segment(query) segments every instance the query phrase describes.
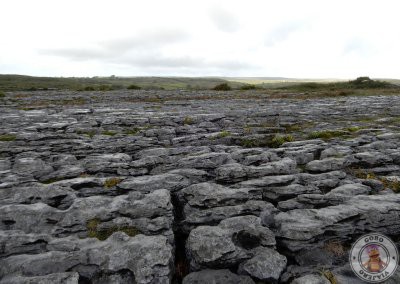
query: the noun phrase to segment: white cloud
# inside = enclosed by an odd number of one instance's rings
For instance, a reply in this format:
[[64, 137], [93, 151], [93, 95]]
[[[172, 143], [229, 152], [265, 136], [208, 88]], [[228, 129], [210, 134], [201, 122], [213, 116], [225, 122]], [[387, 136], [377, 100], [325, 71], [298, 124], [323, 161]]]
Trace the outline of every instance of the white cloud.
[[275, 1], [259, 0], [246, 1], [224, 0], [187, 1], [181, 0], [162, 1], [158, 0], [139, 1], [117, 0], [90, 0], [84, 1], [68, 0], [4, 0], [0, 2], [2, 34], [2, 42], [0, 46], [0, 73], [14, 73], [56, 76], [133, 75], [191, 75], [316, 77], [353, 78], [364, 74], [373, 77], [400, 77], [398, 51], [400, 47], [400, 18], [396, 15], [400, 5], [396, 0], [332, 1], [306, 0], [302, 1], [292, 0]]
[[239, 18], [237, 15], [235, 15], [226, 9], [218, 5], [211, 7], [209, 11], [210, 17], [210, 18], [217, 28], [222, 31], [227, 32], [234, 32], [238, 31], [240, 27]]

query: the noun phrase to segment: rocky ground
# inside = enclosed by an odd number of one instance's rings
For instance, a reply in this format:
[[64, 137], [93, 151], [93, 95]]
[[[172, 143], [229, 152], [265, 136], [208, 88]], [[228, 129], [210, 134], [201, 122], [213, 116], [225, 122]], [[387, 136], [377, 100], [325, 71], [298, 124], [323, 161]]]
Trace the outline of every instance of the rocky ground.
[[[281, 98], [258, 92], [121, 91], [117, 92], [28, 92], [8, 93], [0, 102], [0, 283], [296, 283], [361, 283], [349, 269], [348, 252], [353, 242], [364, 233], [381, 232], [399, 243], [400, 223], [400, 164], [400, 96], [381, 95], [306, 99], [295, 93]], [[388, 283], [400, 283], [400, 274], [396, 273]]]

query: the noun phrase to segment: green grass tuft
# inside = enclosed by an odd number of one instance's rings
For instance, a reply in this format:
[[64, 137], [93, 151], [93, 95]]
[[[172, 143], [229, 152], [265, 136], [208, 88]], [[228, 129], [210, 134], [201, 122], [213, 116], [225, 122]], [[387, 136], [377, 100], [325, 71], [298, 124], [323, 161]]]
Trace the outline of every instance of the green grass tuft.
[[86, 224], [87, 230], [87, 234], [89, 238], [96, 238], [102, 241], [106, 240], [107, 238], [111, 236], [114, 232], [121, 231], [132, 237], [136, 235], [141, 233], [137, 228], [129, 226], [113, 226], [109, 228], [105, 229], [98, 229], [99, 224], [101, 223], [100, 219], [96, 218], [95, 218], [88, 220]]
[[226, 130], [224, 130], [220, 132], [217, 136], [219, 138], [224, 138], [230, 136], [231, 136], [231, 132]]
[[114, 131], [106, 130], [107, 131], [103, 131], [102, 134], [102, 135], [113, 136], [114, 136], [118, 133]]
[[91, 130], [85, 131], [79, 130], [78, 129], [77, 134], [82, 135], [86, 135], [90, 137], [91, 138], [93, 138], [97, 133], [97, 131], [95, 130]]
[[133, 127], [135, 128], [125, 129], [123, 132], [124, 134], [129, 135], [135, 135], [139, 133], [141, 129], [137, 127]]
[[346, 134], [344, 131], [340, 130], [324, 130], [322, 131], [317, 131], [311, 132], [308, 136], [309, 139], [320, 139], [327, 140], [331, 139], [335, 137], [342, 137]]
[[16, 139], [16, 135], [10, 134], [2, 134], [4, 135], [0, 135], [0, 141], [7, 142], [11, 141], [15, 141]]
[[272, 148], [277, 148], [279, 147], [286, 142], [292, 142], [294, 141], [294, 137], [291, 135], [274, 135], [276, 136], [272, 138], [272, 140], [267, 143], [268, 146]]
[[194, 124], [194, 121], [192, 117], [188, 116], [184, 118], [183, 123], [185, 125], [189, 125]]
[[115, 187], [118, 184], [122, 181], [120, 178], [112, 177], [114, 178], [108, 178], [104, 183], [104, 187], [109, 188]]

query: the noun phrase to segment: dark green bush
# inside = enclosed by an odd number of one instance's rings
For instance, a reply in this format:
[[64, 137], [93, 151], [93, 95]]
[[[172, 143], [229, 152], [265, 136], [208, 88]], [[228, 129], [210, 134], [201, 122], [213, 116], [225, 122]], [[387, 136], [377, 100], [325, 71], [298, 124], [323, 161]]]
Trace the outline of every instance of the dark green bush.
[[87, 91], [95, 91], [95, 88], [92, 86], [87, 86], [82, 90]]
[[127, 87], [128, 90], [138, 90], [142, 88], [136, 85], [132, 84]]
[[231, 87], [226, 83], [222, 83], [217, 85], [213, 88], [213, 90], [220, 91], [227, 91], [231, 90]]
[[112, 90], [112, 87], [109, 85], [101, 85], [97, 88], [101, 91], [108, 91]]
[[256, 89], [256, 86], [251, 84], [242, 86], [241, 87], [240, 89], [243, 90], [251, 90]]

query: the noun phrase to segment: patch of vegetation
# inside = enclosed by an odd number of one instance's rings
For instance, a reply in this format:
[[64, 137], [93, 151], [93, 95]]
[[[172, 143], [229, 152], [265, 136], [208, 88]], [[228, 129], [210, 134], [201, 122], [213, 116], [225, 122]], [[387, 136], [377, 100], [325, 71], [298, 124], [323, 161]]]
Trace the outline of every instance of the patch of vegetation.
[[[98, 90], [104, 86], [113, 90], [120, 89], [125, 89], [132, 85], [140, 86], [143, 89], [163, 89], [167, 90], [186, 89], [207, 90], [212, 88], [217, 84], [228, 82], [220, 78], [169, 77], [118, 77], [114, 76], [104, 77], [56, 77], [37, 77], [18, 75], [0, 75], [0, 85], [3, 91], [41, 90], [66, 90], [93, 91]], [[230, 82], [230, 85], [239, 88], [244, 83], [234, 82]]]
[[118, 133], [117, 132], [108, 130], [106, 130], [102, 132], [102, 135], [113, 136], [114, 136]]
[[305, 129], [313, 127], [316, 124], [313, 122], [306, 121], [304, 122], [291, 124], [287, 125], [283, 125], [284, 129], [285, 127], [285, 132], [288, 133], [295, 132], [299, 132], [305, 130]]
[[162, 98], [154, 97], [152, 98], [146, 98], [141, 101], [147, 102], [154, 103], [163, 103], [163, 99]]
[[111, 236], [114, 232], [121, 231], [132, 237], [138, 234], [140, 234], [140, 232], [137, 228], [128, 226], [113, 226], [109, 228], [105, 229], [98, 229], [98, 227], [101, 223], [101, 220], [97, 218], [93, 218], [93, 219], [88, 220], [86, 224], [88, 237], [92, 238], [96, 238], [102, 241], [106, 240], [107, 238]]
[[217, 134], [208, 138], [211, 140], [220, 139], [231, 136], [232, 135], [230, 131], [224, 130], [222, 131]]
[[95, 88], [92, 86], [87, 86], [83, 88], [83, 91], [95, 91]]
[[284, 126], [286, 132], [297, 132], [303, 129], [303, 127], [299, 124], [290, 124], [292, 125], [288, 125]]
[[391, 189], [392, 191], [396, 193], [400, 193], [400, 180], [396, 178], [381, 177], [379, 179], [387, 189]]
[[346, 133], [346, 132], [342, 130], [323, 130], [321, 131], [315, 131], [311, 132], [308, 136], [308, 139], [319, 139], [328, 140], [337, 137], [342, 137], [347, 134]]
[[134, 84], [132, 84], [127, 87], [128, 90], [139, 90], [142, 88]]
[[98, 88], [99, 91], [109, 91], [113, 90], [112, 86], [110, 85], [100, 85]]
[[97, 133], [97, 131], [95, 130], [89, 130], [85, 131], [81, 130], [79, 130], [78, 129], [77, 134], [82, 135], [86, 135], [90, 137], [91, 138], [93, 138]]
[[218, 91], [230, 91], [232, 88], [227, 84], [229, 83], [223, 83], [216, 85], [213, 89], [213, 90]]
[[320, 271], [322, 276], [326, 278], [331, 284], [338, 284], [337, 280], [335, 276], [332, 271], [325, 269], [323, 269]]
[[352, 132], [356, 132], [360, 130], [361, 129], [363, 128], [357, 126], [353, 126], [351, 127], [346, 128], [347, 131]]
[[4, 92], [0, 91], [0, 98], [2, 98], [6, 96]]
[[278, 89], [282, 89], [300, 92], [306, 92], [325, 91], [327, 90], [340, 92], [336, 95], [342, 96], [351, 95], [353, 94], [352, 90], [377, 89], [398, 89], [400, 86], [387, 82], [383, 81], [373, 80], [368, 77], [358, 77], [357, 79], [345, 82], [335, 82], [325, 83], [309, 82], [289, 85], [278, 88]]
[[259, 147], [264, 147], [277, 148], [279, 147], [286, 142], [293, 142], [295, 138], [291, 135], [280, 135], [276, 134], [273, 138], [266, 138], [266, 137], [259, 139], [261, 138], [242, 138], [239, 143], [242, 147], [248, 148]]
[[351, 81], [350, 80], [348, 84], [353, 88], [363, 88], [361, 89], [370, 88], [374, 89], [381, 88], [390, 88], [395, 87], [394, 85], [388, 82], [382, 81], [373, 80], [368, 77], [364, 76], [365, 77], [359, 77], [356, 79]]
[[136, 127], [129, 129], [125, 129], [123, 132], [124, 134], [129, 135], [135, 135], [139, 133], [141, 129], [137, 127]]
[[267, 145], [268, 146], [272, 148], [277, 148], [279, 147], [286, 142], [292, 142], [294, 141], [294, 137], [291, 135], [274, 135], [276, 136], [272, 138], [271, 141], [268, 142]]
[[10, 134], [4, 134], [0, 135], [0, 141], [6, 142], [15, 141], [16, 139], [16, 135]]
[[109, 188], [115, 187], [118, 184], [122, 181], [120, 178], [114, 177], [112, 178], [108, 178], [104, 183], [104, 187]]
[[384, 186], [385, 189], [389, 189], [396, 193], [400, 193], [400, 179], [381, 176], [381, 177], [375, 175], [375, 173], [369, 171], [361, 168], [351, 168], [347, 170], [354, 176], [360, 179], [372, 179], [380, 181]]
[[231, 132], [226, 130], [224, 130], [220, 132], [217, 136], [219, 138], [224, 138], [230, 136], [231, 136]]
[[374, 116], [370, 117], [364, 116], [366, 117], [360, 117], [355, 119], [354, 121], [358, 122], [362, 122], [366, 123], [373, 122], [379, 118], [379, 117]]
[[260, 143], [259, 143], [260, 141], [256, 139], [242, 138], [239, 143], [241, 146], [247, 148], [260, 147]]
[[247, 84], [242, 86], [239, 88], [242, 90], [253, 90], [257, 88], [254, 84]]
[[328, 241], [328, 242], [324, 244], [323, 248], [327, 251], [331, 253], [336, 256], [340, 257], [345, 255], [346, 254], [346, 250], [341, 242], [340, 242], [336, 240], [331, 240], [333, 241]]
[[188, 116], [186, 116], [183, 121], [184, 126], [185, 125], [189, 125], [194, 124], [194, 121], [192, 117]]

